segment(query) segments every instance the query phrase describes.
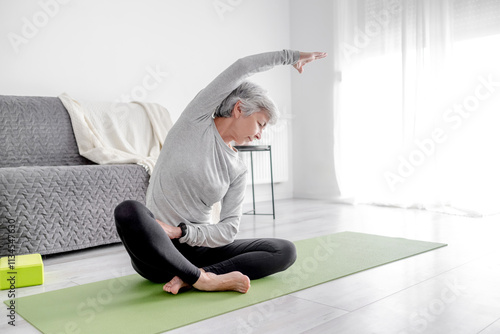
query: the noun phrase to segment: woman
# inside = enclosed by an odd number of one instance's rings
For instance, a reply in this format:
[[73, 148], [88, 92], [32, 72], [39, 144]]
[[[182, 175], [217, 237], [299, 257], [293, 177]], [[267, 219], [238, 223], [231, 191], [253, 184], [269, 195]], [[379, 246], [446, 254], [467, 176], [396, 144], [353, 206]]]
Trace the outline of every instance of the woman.
[[[296, 51], [285, 50], [254, 55], [240, 59], [223, 72], [192, 100], [168, 134], [150, 181], [146, 198], [147, 207], [136, 201], [125, 201], [115, 208], [115, 220], [118, 233], [130, 257], [134, 269], [146, 279], [159, 283], [167, 282], [162, 289], [176, 295], [180, 289], [191, 286], [203, 291], [219, 291], [230, 290], [246, 293], [250, 287], [250, 280], [267, 276], [286, 269], [294, 263], [296, 255], [293, 243], [280, 239], [253, 239], [235, 240], [239, 227], [246, 184], [246, 168], [231, 143], [244, 144], [260, 138], [265, 126], [276, 123], [278, 110], [260, 87], [244, 80], [248, 76], [271, 68], [277, 65], [293, 65], [301, 74], [304, 65], [314, 60], [325, 57], [326, 53], [304, 53]], [[221, 201], [220, 221], [216, 224], [210, 224], [212, 205]]]

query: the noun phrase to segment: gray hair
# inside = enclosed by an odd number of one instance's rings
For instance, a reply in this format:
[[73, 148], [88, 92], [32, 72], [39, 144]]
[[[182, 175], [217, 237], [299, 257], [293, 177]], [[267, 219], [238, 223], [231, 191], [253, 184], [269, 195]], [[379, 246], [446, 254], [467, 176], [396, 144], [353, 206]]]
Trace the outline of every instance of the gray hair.
[[265, 111], [269, 118], [268, 124], [273, 125], [277, 122], [279, 116], [279, 112], [273, 101], [268, 97], [265, 90], [257, 84], [247, 81], [245, 81], [230, 93], [221, 103], [216, 109], [214, 113], [214, 117], [231, 117], [234, 106], [238, 101], [241, 101], [240, 105], [245, 118], [256, 112]]

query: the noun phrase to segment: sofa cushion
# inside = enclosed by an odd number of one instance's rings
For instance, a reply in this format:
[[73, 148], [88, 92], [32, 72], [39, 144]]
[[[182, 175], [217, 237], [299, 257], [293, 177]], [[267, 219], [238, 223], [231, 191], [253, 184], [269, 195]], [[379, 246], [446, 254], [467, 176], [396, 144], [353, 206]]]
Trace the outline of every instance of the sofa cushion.
[[35, 167], [0, 168], [0, 256], [15, 254], [19, 255], [33, 253], [49, 254], [120, 242], [114, 222], [114, 208], [121, 202], [129, 199], [144, 202], [149, 176], [143, 167], [136, 165], [94, 165], [86, 166]]
[[79, 154], [70, 119], [66, 109], [58, 98], [53, 97], [0, 96], [0, 167], [37, 166], [53, 166], [84, 165], [95, 164]]

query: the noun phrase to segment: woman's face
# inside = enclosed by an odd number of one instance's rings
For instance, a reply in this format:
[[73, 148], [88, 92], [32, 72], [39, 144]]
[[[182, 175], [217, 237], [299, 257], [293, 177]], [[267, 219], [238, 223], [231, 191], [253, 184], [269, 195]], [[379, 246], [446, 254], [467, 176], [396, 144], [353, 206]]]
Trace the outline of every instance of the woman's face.
[[258, 140], [261, 138], [262, 132], [266, 126], [269, 120], [267, 113], [263, 111], [259, 111], [261, 112], [256, 112], [245, 118], [242, 112], [234, 124], [234, 140], [237, 144], [242, 145], [250, 143], [254, 140]]

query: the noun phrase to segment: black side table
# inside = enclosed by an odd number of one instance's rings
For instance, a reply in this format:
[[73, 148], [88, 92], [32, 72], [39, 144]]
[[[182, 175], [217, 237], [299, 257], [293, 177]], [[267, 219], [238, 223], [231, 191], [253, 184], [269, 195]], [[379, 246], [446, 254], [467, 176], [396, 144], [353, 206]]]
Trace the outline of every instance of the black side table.
[[[243, 214], [247, 215], [272, 215], [274, 220], [275, 218], [274, 192], [273, 175], [272, 162], [272, 158], [271, 145], [246, 145], [244, 146], [234, 146], [238, 151], [243, 152], [250, 152], [251, 164], [252, 187], [253, 207], [254, 209]], [[253, 158], [253, 152], [265, 152], [267, 151], [269, 152], [270, 160], [271, 183], [272, 199], [272, 206], [273, 210], [272, 214], [268, 213], [260, 214], [256, 213], [255, 204], [255, 196], [254, 181]]]

